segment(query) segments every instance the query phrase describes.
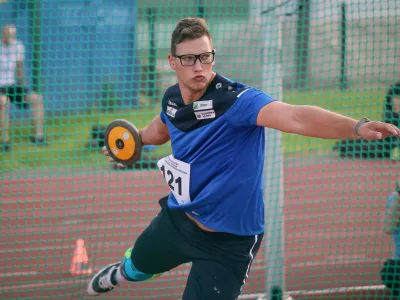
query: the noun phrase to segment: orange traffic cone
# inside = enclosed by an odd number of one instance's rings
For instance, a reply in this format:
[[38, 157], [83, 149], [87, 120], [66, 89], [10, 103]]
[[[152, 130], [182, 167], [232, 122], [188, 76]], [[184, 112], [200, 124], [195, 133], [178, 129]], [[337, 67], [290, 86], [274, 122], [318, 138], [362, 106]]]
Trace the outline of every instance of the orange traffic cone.
[[76, 247], [74, 251], [70, 268], [70, 274], [73, 275], [80, 275], [91, 274], [92, 270], [89, 266], [89, 261], [87, 251], [83, 239], [78, 239], [76, 242]]

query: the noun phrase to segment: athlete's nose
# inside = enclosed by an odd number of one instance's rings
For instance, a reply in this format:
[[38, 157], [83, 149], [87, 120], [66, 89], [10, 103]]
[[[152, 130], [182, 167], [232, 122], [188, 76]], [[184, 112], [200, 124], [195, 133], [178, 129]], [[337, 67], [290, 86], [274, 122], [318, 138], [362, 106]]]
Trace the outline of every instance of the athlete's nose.
[[201, 71], [202, 69], [202, 64], [198, 58], [193, 66], [194, 70], [197, 71]]

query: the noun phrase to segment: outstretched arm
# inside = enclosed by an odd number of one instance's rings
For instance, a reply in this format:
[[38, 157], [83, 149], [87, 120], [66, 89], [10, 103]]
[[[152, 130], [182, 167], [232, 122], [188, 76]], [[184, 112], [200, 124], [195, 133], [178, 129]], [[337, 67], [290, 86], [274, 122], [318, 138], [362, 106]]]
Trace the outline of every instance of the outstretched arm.
[[[306, 136], [329, 139], [339, 139], [356, 138], [355, 127], [359, 121], [315, 106], [301, 105], [291, 105], [283, 102], [275, 101], [263, 107], [258, 114], [257, 121], [257, 125], [276, 129], [284, 132], [297, 134]], [[369, 140], [375, 140], [385, 138], [389, 136], [400, 136], [400, 129], [390, 124], [376, 121], [371, 121], [360, 126], [358, 130], [358, 135], [364, 139]]]

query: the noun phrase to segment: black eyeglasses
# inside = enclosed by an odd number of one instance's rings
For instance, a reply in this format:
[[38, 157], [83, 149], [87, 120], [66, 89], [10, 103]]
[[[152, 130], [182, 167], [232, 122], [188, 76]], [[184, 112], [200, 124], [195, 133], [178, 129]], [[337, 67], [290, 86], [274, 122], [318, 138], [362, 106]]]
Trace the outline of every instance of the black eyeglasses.
[[192, 66], [196, 64], [197, 60], [197, 59], [203, 64], [210, 64], [214, 62], [215, 52], [213, 49], [211, 52], [207, 52], [196, 55], [195, 54], [175, 55], [172, 57], [179, 58], [182, 66]]

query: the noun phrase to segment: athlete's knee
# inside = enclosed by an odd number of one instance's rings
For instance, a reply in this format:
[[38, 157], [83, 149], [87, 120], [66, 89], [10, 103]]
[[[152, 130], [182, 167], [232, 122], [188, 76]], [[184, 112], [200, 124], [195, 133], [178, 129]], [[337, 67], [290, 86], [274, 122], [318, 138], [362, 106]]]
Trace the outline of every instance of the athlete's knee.
[[148, 274], [141, 271], [134, 265], [131, 258], [133, 249], [133, 247], [130, 247], [125, 253], [120, 267], [121, 269], [121, 274], [129, 281], [144, 281], [151, 280], [159, 276], [161, 274]]
[[384, 285], [394, 293], [399, 293], [400, 291], [400, 260], [394, 259], [387, 259], [384, 264], [382, 268], [380, 273], [382, 282]]
[[8, 97], [4, 95], [0, 95], [0, 109], [5, 109], [7, 106], [9, 102], [9, 101]]

